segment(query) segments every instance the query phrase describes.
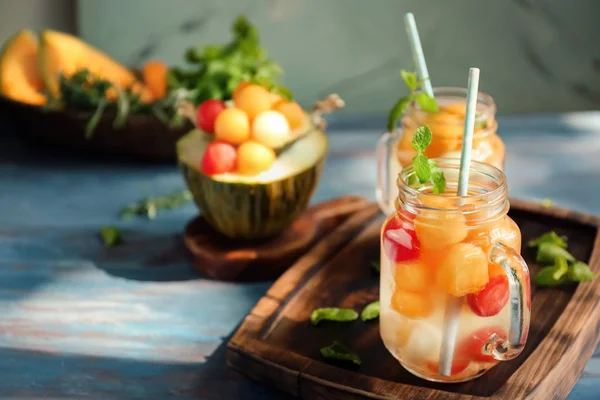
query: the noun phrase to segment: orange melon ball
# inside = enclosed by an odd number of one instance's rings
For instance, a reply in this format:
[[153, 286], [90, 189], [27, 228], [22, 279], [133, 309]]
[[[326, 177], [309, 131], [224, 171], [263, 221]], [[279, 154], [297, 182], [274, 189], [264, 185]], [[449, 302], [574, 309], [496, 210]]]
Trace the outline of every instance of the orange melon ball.
[[240, 145], [237, 151], [237, 159], [238, 173], [246, 175], [256, 175], [269, 169], [273, 164], [275, 162], [276, 156], [275, 152], [270, 148], [260, 143], [252, 141], [247, 141]]
[[250, 135], [250, 123], [247, 114], [243, 111], [237, 108], [227, 108], [220, 112], [217, 117], [214, 124], [215, 136], [218, 140], [224, 141], [234, 145], [237, 145], [242, 143], [249, 139]]
[[275, 148], [284, 144], [290, 136], [290, 127], [284, 115], [276, 111], [269, 110], [261, 113], [253, 120], [251, 133], [252, 139], [271, 148]]
[[238, 97], [240, 92], [245, 88], [250, 85], [250, 82], [246, 81], [241, 81], [234, 90], [232, 94], [232, 101], [233, 99], [234, 103], [237, 103], [237, 97]]
[[290, 102], [283, 100], [275, 104], [273, 108], [274, 110], [279, 112], [284, 115], [288, 122], [292, 130], [299, 128], [303, 125], [306, 117], [304, 111], [297, 102]]
[[237, 107], [247, 113], [248, 117], [252, 120], [259, 114], [263, 112], [271, 109], [272, 103], [272, 96], [270, 92], [262, 86], [254, 84], [250, 84], [240, 90], [236, 97], [235, 103]]

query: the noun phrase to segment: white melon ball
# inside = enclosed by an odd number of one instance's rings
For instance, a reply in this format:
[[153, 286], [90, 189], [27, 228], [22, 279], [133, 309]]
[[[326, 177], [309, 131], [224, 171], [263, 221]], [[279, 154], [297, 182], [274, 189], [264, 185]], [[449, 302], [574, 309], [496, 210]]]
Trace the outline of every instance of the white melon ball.
[[268, 110], [257, 115], [252, 122], [252, 139], [269, 147], [274, 148], [281, 146], [288, 140], [291, 130], [288, 122], [284, 115], [276, 111]]

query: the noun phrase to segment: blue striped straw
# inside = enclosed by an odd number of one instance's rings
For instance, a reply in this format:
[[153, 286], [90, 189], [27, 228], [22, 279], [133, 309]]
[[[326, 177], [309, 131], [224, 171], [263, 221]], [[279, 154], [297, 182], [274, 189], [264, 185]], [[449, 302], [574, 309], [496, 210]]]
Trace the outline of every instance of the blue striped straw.
[[[458, 186], [458, 196], [466, 196], [468, 192], [469, 171], [471, 160], [472, 145], [476, 110], [479, 78], [480, 69], [476, 68], [470, 68], [469, 72], [466, 111], [461, 155]], [[460, 311], [462, 299], [449, 295], [447, 298], [447, 304], [445, 312], [441, 351], [440, 352], [439, 374], [443, 376], [450, 376], [459, 324]]]
[[430, 97], [434, 98], [433, 91], [421, 43], [415, 20], [413, 13], [408, 12], [404, 17], [407, 33], [409, 37], [409, 41], [411, 48], [414, 62], [415, 62], [420, 80], [423, 80], [423, 87], [425, 91]]

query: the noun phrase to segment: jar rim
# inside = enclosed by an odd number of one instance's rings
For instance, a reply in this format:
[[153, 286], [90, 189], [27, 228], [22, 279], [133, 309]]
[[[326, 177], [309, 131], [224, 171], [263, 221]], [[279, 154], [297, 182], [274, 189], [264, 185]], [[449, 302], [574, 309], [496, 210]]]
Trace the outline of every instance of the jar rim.
[[[496, 185], [490, 190], [463, 196], [455, 195], [443, 195], [449, 202], [457, 207], [449, 208], [444, 208], [431, 206], [432, 202], [425, 201], [428, 199], [441, 196], [439, 194], [429, 193], [414, 187], [409, 183], [410, 177], [416, 177], [413, 166], [409, 165], [402, 169], [398, 177], [397, 182], [399, 190], [399, 200], [404, 200], [403, 203], [409, 202], [412, 208], [425, 209], [429, 211], [444, 211], [465, 212], [460, 207], [460, 203], [481, 203], [493, 207], [506, 201], [508, 192], [506, 175], [502, 171], [493, 165], [477, 161], [471, 160], [469, 171], [470, 176], [475, 173], [490, 179]], [[447, 169], [459, 171], [460, 166], [460, 158], [437, 158], [433, 160], [440, 169]], [[472, 179], [469, 179], [469, 189], [471, 189]], [[417, 201], [409, 201], [412, 199], [420, 199]]]
[[[496, 114], [497, 108], [495, 101], [492, 96], [484, 92], [480, 91], [477, 94], [477, 104], [483, 105], [482, 109], [477, 111], [475, 117], [475, 123], [488, 122], [490, 118]], [[468, 92], [467, 88], [447, 86], [443, 86], [439, 87], [434, 87], [433, 90], [434, 96], [437, 98], [448, 96], [460, 97], [465, 99], [465, 105]], [[475, 133], [475, 136], [479, 138], [491, 134], [497, 130], [497, 123], [494, 117], [492, 126], [487, 126], [480, 131]], [[408, 107], [406, 112], [403, 114], [407, 115], [409, 110], [413, 112], [424, 112], [416, 102], [412, 102]], [[420, 89], [414, 93], [424, 93], [424, 90]], [[464, 122], [461, 121], [456, 123], [463, 126]]]

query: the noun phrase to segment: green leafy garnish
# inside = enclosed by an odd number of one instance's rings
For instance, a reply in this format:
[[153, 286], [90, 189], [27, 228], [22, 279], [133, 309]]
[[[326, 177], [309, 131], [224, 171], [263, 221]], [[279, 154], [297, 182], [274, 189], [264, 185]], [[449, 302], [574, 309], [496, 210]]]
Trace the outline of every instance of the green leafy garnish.
[[381, 269], [380, 261], [372, 261], [370, 265], [371, 265], [371, 267], [376, 273], [380, 273]]
[[561, 284], [565, 282], [567, 278], [568, 269], [568, 265], [567, 260], [563, 257], [557, 257], [555, 261], [554, 265], [545, 267], [540, 270], [536, 276], [535, 279], [536, 284], [543, 286], [555, 286]]
[[105, 247], [113, 247], [117, 245], [121, 242], [121, 235], [120, 231], [117, 227], [111, 226], [101, 226], [100, 229], [100, 234]]
[[423, 153], [430, 144], [432, 140], [432, 132], [428, 126], [423, 126], [416, 129], [415, 133], [412, 140], [412, 146], [418, 154], [412, 159], [412, 164], [416, 177], [421, 184], [428, 182], [432, 184], [434, 193], [439, 194], [444, 192], [446, 187], [446, 180], [442, 170], [438, 167], [434, 161], [427, 158]]
[[535, 277], [536, 284], [543, 286], [557, 286], [564, 283], [590, 281], [596, 278], [596, 275], [586, 263], [577, 260], [566, 250], [567, 246], [567, 240], [554, 232], [550, 231], [529, 242], [529, 247], [536, 249], [536, 262], [545, 267], [539, 271]]
[[[110, 112], [115, 115], [113, 122], [113, 128], [118, 129], [122, 128], [126, 123], [128, 116], [132, 114], [141, 114], [152, 115], [170, 127], [182, 126], [183, 120], [177, 113], [177, 105], [183, 96], [180, 91], [171, 93], [166, 97], [147, 104], [142, 102], [138, 94], [133, 92], [130, 88], [123, 89], [109, 81], [100, 78], [94, 75], [88, 69], [81, 68], [68, 77], [63, 74], [59, 74], [58, 96], [46, 89], [46, 95], [49, 100], [45, 107], [46, 110], [75, 110], [92, 112], [85, 127], [85, 139], [90, 139], [105, 113]], [[113, 100], [109, 100], [112, 90], [117, 97]]]
[[321, 348], [320, 352], [323, 357], [327, 359], [346, 361], [351, 362], [356, 365], [361, 365], [361, 361], [360, 357], [356, 354], [351, 352], [347, 347], [340, 343], [335, 340], [331, 345]]
[[403, 80], [410, 91], [409, 95], [402, 97], [397, 101], [389, 112], [387, 129], [391, 133], [395, 128], [398, 121], [405, 110], [410, 103], [415, 102], [419, 105], [422, 110], [430, 112], [438, 112], [438, 107], [434, 98], [430, 97], [427, 93], [423, 92], [416, 93], [424, 81], [419, 81], [415, 72], [409, 72], [405, 70], [401, 70], [400, 73]]
[[171, 209], [179, 207], [185, 204], [191, 200], [193, 195], [187, 190], [175, 192], [174, 193], [159, 197], [149, 197], [141, 200], [126, 207], [121, 213], [121, 218], [128, 218], [137, 215], [146, 217], [151, 220], [155, 218], [160, 209]]
[[313, 311], [311, 315], [311, 324], [316, 325], [321, 321], [328, 320], [326, 321], [344, 322], [348, 322], [355, 321], [358, 317], [358, 313], [351, 309], [347, 309], [331, 307], [326, 308], [320, 308]]
[[169, 70], [167, 78], [169, 89], [185, 89], [189, 95], [187, 100], [197, 105], [208, 99], [215, 99], [228, 100], [232, 98], [232, 93], [239, 84], [244, 81], [260, 84], [272, 92], [288, 99], [292, 98], [291, 91], [278, 82], [284, 73], [281, 66], [276, 62], [268, 57], [266, 49], [260, 45], [259, 34], [256, 28], [245, 17], [240, 16], [233, 23], [232, 28], [233, 38], [230, 43], [218, 45], [205, 45], [188, 49], [185, 56], [186, 61], [193, 66], [188, 71], [180, 68], [173, 68]]
[[375, 319], [379, 317], [380, 311], [380, 303], [379, 301], [375, 301], [365, 306], [361, 313], [361, 317], [362, 321], [367, 321]]
[[539, 244], [536, 257], [536, 262], [542, 265], [551, 265], [555, 263], [557, 258], [563, 258], [569, 262], [574, 262], [575, 258], [565, 249], [553, 243], [547, 242]]
[[533, 248], [533, 247], [537, 248], [544, 243], [550, 243], [561, 248], [566, 249], [567, 247], [567, 243], [565, 238], [560, 236], [553, 231], [545, 233], [538, 238], [533, 240], [529, 241], [528, 246]]
[[569, 266], [568, 277], [570, 280], [575, 282], [590, 281], [596, 278], [596, 274], [593, 273], [590, 268], [586, 263], [580, 261], [576, 261], [571, 265]]

